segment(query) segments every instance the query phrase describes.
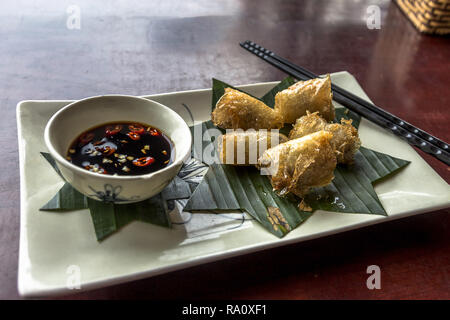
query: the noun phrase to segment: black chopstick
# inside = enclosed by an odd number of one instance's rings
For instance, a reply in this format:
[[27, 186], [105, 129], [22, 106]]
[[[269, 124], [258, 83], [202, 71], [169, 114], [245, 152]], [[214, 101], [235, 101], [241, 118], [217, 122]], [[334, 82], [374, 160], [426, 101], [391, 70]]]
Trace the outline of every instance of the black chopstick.
[[[446, 164], [450, 166], [450, 160], [449, 145], [443, 141], [418, 128], [374, 105], [346, 90], [336, 85], [332, 84], [333, 98], [335, 100], [349, 109], [363, 116], [369, 120], [389, 130], [393, 133], [405, 139], [408, 143], [417, 147], [423, 151], [430, 154]], [[299, 80], [307, 80], [319, 77], [310, 71], [294, 64], [259, 45], [250, 41], [246, 41], [240, 44], [243, 48], [256, 55], [260, 58]]]

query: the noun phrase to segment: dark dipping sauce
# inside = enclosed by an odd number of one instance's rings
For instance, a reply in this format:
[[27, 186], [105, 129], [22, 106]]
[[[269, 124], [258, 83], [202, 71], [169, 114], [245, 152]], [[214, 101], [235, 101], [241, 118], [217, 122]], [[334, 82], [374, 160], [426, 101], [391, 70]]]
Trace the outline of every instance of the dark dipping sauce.
[[172, 162], [173, 144], [161, 131], [154, 127], [143, 123], [129, 122], [124, 121], [104, 124], [89, 130], [81, 134], [71, 145], [67, 153], [67, 160], [80, 167], [92, 172], [100, 174], [123, 175], [141, 175], [151, 173], [159, 170], [167, 166]]

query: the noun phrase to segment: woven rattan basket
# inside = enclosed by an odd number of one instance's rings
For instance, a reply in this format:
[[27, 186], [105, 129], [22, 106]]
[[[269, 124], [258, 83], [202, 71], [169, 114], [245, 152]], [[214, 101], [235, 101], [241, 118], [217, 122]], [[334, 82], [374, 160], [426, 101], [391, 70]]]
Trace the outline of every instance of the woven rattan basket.
[[438, 34], [445, 35], [450, 34], [450, 0], [396, 0], [397, 3], [402, 10], [420, 32], [431, 34]]

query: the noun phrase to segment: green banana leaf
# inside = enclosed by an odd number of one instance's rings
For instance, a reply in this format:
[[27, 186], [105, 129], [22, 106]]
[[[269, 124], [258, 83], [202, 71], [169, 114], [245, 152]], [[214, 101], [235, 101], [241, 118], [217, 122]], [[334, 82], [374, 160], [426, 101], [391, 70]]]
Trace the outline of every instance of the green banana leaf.
[[88, 205], [94, 226], [95, 231], [98, 241], [101, 241], [124, 226], [133, 221], [141, 221], [169, 228], [171, 227], [171, 221], [168, 215], [166, 204], [160, 193], [150, 199], [136, 203], [128, 204], [117, 204], [103, 202], [87, 198]]
[[296, 202], [291, 199], [279, 197], [272, 191], [272, 187], [266, 176], [262, 176], [257, 168], [251, 167], [237, 167], [219, 164], [212, 164], [210, 167], [203, 180], [196, 189], [186, 205], [183, 211], [198, 212], [204, 212], [221, 213], [229, 211], [245, 211], [258, 221], [265, 228], [279, 237], [283, 236], [303, 222], [312, 215], [312, 212], [302, 211], [296, 208], [300, 201]]
[[[190, 183], [179, 177], [184, 175], [199, 167], [191, 164], [190, 167], [186, 164], [182, 169], [177, 177], [159, 194], [149, 199], [140, 202], [129, 204], [114, 204], [90, 199], [79, 192], [66, 182], [56, 195], [39, 210], [44, 211], [50, 211], [63, 212], [71, 210], [76, 210], [89, 209], [98, 241], [101, 241], [132, 221], [141, 221], [165, 227], [171, 227], [171, 221], [168, 215], [168, 201], [179, 199], [186, 199], [190, 197], [192, 193]], [[62, 176], [53, 158], [47, 153], [41, 153], [59, 175]]]

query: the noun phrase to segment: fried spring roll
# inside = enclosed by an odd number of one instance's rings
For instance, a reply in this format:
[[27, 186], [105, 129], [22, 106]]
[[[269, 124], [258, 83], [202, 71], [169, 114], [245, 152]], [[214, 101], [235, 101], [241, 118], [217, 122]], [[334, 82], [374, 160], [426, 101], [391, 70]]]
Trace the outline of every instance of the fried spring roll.
[[280, 195], [292, 193], [300, 197], [306, 195], [312, 187], [318, 187], [328, 185], [334, 177], [334, 171], [337, 162], [335, 154], [330, 144], [332, 133], [322, 130], [300, 138], [288, 141], [265, 151], [263, 155], [258, 159], [258, 167], [266, 173], [271, 175], [271, 183], [273, 187]]
[[275, 99], [275, 110], [282, 116], [285, 123], [294, 123], [297, 119], [306, 114], [307, 111], [312, 112], [318, 112], [325, 119], [329, 121], [333, 120], [335, 116], [335, 111], [332, 102], [331, 80], [329, 75], [325, 78], [318, 78], [305, 81], [299, 81], [288, 88], [276, 94]]
[[283, 125], [282, 117], [276, 112], [261, 101], [237, 90], [230, 88], [226, 88], [225, 93], [218, 101], [214, 110], [211, 115], [211, 118], [214, 124], [219, 127], [225, 129], [241, 129], [245, 130], [250, 129], [280, 129]]
[[353, 162], [355, 153], [361, 145], [357, 129], [352, 126], [352, 120], [341, 119], [341, 124], [335, 123], [328, 123], [315, 112], [302, 117], [297, 120], [293, 128], [289, 134], [289, 139], [294, 139], [299, 138], [317, 131], [324, 130], [331, 132], [333, 136], [331, 140], [331, 144], [335, 151], [338, 163], [344, 163], [349, 164]]
[[220, 136], [218, 142], [218, 150], [220, 161], [225, 164], [243, 166], [256, 165], [258, 159], [266, 150], [279, 144], [287, 141], [289, 139], [284, 135], [279, 133], [278, 130], [269, 131], [265, 130], [249, 130], [245, 131], [237, 130]]

